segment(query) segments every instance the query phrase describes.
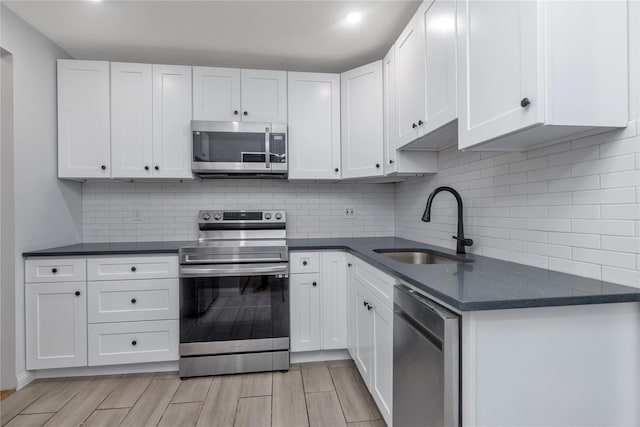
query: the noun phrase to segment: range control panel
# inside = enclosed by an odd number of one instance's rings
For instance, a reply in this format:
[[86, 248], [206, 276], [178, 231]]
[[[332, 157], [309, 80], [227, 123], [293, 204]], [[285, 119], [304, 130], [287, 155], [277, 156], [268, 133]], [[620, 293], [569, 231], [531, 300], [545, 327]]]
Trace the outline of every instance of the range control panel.
[[236, 211], [214, 211], [204, 210], [199, 212], [199, 223], [233, 222], [254, 223], [274, 223], [272, 222], [282, 223], [286, 222], [285, 210], [271, 211], [248, 211], [244, 210]]

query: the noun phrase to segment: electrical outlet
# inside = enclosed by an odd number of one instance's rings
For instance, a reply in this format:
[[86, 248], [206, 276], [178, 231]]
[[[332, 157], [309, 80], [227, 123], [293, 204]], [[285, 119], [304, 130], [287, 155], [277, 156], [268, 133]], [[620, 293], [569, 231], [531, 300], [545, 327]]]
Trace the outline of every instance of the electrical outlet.
[[355, 219], [356, 217], [356, 211], [354, 207], [344, 207], [343, 210], [343, 215], [345, 219]]
[[133, 221], [143, 221], [142, 210], [142, 209], [137, 207], [133, 209]]

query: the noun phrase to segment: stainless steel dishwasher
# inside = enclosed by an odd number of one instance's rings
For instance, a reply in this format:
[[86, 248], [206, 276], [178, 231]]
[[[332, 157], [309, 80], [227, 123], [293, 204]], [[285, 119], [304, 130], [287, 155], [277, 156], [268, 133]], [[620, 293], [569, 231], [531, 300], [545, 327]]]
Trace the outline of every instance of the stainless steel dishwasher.
[[459, 316], [424, 296], [404, 285], [397, 285], [394, 291], [393, 362], [393, 427], [458, 427], [460, 423], [460, 325]]

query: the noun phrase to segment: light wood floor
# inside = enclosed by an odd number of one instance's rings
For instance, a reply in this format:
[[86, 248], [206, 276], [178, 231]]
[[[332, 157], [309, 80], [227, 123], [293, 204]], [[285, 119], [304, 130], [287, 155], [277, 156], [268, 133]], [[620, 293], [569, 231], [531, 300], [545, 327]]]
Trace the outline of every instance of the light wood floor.
[[241, 426], [248, 427], [281, 426], [293, 427], [314, 426], [386, 427], [374, 402], [351, 360], [333, 362], [292, 365], [290, 372], [247, 374], [180, 380], [176, 373], [139, 374], [38, 380], [0, 402], [1, 422], [8, 427], [25, 426], [80, 426]]

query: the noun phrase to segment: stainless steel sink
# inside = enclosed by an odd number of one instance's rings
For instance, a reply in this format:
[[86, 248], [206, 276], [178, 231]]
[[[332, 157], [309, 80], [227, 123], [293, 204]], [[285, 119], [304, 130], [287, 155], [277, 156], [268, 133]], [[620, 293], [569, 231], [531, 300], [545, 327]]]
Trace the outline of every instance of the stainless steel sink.
[[465, 263], [472, 262], [472, 260], [459, 256], [450, 255], [445, 253], [429, 250], [418, 250], [410, 249], [406, 250], [400, 249], [378, 249], [373, 251], [399, 262], [411, 264], [442, 264]]

